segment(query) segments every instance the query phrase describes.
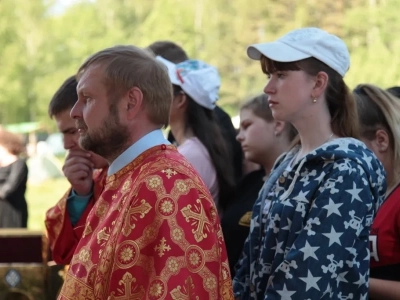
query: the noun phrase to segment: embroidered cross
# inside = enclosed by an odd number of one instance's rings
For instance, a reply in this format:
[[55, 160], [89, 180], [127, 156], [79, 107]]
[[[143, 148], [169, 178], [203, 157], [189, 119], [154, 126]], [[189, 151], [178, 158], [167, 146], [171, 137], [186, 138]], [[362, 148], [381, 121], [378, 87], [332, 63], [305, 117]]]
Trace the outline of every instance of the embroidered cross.
[[178, 288], [173, 289], [170, 293], [170, 294], [172, 298], [172, 299], [177, 300], [181, 300], [188, 299], [188, 295], [183, 293], [181, 290], [181, 286], [176, 287]]
[[191, 277], [189, 275], [188, 279], [185, 280], [186, 288], [186, 290], [184, 285], [183, 290], [182, 292], [182, 286], [178, 286], [170, 292], [170, 294], [173, 300], [178, 300], [195, 299], [199, 300], [199, 297], [197, 295], [195, 298], [191, 298], [195, 295], [191, 295], [193, 294], [192, 291], [194, 289], [194, 285]]
[[171, 249], [171, 247], [166, 244], [166, 241], [164, 237], [161, 240], [159, 245], [154, 247], [154, 250], [157, 251], [158, 251], [158, 254], [161, 258], [165, 253], [163, 252], [170, 251]]
[[[152, 209], [151, 205], [144, 200], [141, 200], [141, 204], [130, 208], [128, 213], [127, 220], [124, 227], [122, 231], [125, 236], [129, 235], [132, 229], [134, 229], [136, 225], [134, 224], [138, 219], [140, 217], [140, 218], [144, 218], [147, 213]], [[138, 215], [140, 215], [139, 216], [135, 216]]]
[[107, 241], [109, 239], [110, 235], [110, 234], [106, 232], [109, 231], [105, 226], [104, 228], [100, 230], [97, 234], [97, 243], [100, 244], [101, 244], [102, 239], [103, 241]]
[[169, 168], [161, 171], [163, 172], [162, 173], [166, 174], [166, 176], [169, 180], [172, 176], [172, 175], [176, 175], [177, 173], [176, 171]]
[[[123, 295], [119, 296], [115, 296], [115, 292], [112, 292], [110, 297], [108, 298], [111, 300], [124, 300], [122, 299], [139, 300], [144, 299], [145, 295], [145, 291], [143, 287], [144, 286], [137, 287], [139, 286], [134, 286], [136, 287], [132, 289], [132, 283], [136, 282], [136, 278], [135, 278], [128, 272], [123, 275], [122, 280], [120, 280], [118, 284], [123, 285], [124, 292], [125, 291]], [[119, 292], [122, 289], [118, 289]]]
[[83, 295], [85, 300], [88, 299], [93, 299], [93, 294], [88, 290], [87, 289]]
[[[192, 206], [193, 205], [188, 205], [184, 208], [180, 210], [188, 223], [191, 219], [195, 221], [191, 223], [194, 225], [197, 223], [197, 227], [196, 229], [192, 229], [192, 233], [194, 233], [194, 236], [197, 242], [199, 242], [203, 240], [203, 239], [207, 237], [207, 233], [203, 233], [204, 229], [210, 230], [207, 227], [211, 225], [204, 211], [203, 207], [200, 203], [200, 202], [199, 198], [195, 201], [200, 204], [200, 207], [199, 212], [193, 211], [191, 210]], [[195, 208], [196, 210], [196, 205]]]

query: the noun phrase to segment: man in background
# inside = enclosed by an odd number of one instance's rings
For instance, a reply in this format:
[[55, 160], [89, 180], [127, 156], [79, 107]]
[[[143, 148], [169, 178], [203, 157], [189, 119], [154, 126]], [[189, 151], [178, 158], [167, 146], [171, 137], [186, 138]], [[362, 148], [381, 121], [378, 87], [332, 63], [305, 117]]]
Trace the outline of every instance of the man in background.
[[69, 189], [56, 205], [47, 211], [45, 223], [46, 227], [53, 260], [59, 264], [69, 264], [76, 247], [82, 235], [87, 216], [95, 203], [103, 187], [108, 167], [107, 161], [103, 158], [91, 152], [84, 150], [78, 144], [79, 136], [78, 130], [75, 126], [75, 122], [70, 116], [70, 111], [78, 99], [77, 90], [77, 83], [75, 76], [71, 76], [62, 84], [53, 97], [50, 102], [48, 111], [50, 118], [55, 120], [57, 127], [63, 138], [63, 146], [68, 151], [63, 168], [63, 173], [72, 186]]

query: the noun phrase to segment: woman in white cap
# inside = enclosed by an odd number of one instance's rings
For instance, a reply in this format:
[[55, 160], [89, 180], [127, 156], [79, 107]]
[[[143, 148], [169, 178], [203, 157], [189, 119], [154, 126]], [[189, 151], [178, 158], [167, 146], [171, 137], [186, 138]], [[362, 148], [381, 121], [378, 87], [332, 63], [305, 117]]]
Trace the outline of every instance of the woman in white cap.
[[248, 57], [260, 61], [263, 72], [268, 76], [268, 82], [264, 90], [268, 97], [271, 110], [275, 119], [292, 123], [299, 133], [299, 143], [284, 156], [278, 159], [254, 206], [249, 236], [244, 246], [242, 257], [238, 263], [234, 280], [234, 291], [237, 299], [367, 299], [368, 293], [369, 254], [368, 245], [370, 225], [386, 189], [383, 167], [363, 143], [355, 139], [359, 137], [355, 99], [342, 79], [349, 67], [349, 53], [343, 41], [337, 37], [317, 28], [305, 28], [292, 31], [274, 42], [253, 45], [248, 48]]
[[174, 97], [170, 113], [170, 123], [171, 131], [178, 145], [177, 149], [196, 169], [212, 195], [220, 214], [226, 209], [234, 196], [234, 172], [226, 142], [215, 119], [213, 110], [217, 104], [220, 81], [217, 69], [199, 60], [188, 60], [181, 63], [175, 64], [157, 55], [157, 59], [167, 66], [173, 89]]

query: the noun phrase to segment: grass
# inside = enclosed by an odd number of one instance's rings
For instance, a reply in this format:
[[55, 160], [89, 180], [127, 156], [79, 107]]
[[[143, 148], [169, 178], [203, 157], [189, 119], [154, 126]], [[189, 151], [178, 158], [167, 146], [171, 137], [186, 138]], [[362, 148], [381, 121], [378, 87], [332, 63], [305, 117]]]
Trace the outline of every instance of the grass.
[[35, 184], [28, 182], [26, 196], [28, 204], [28, 228], [34, 230], [45, 230], [44, 222], [45, 214], [48, 209], [56, 204], [59, 200], [64, 194], [69, 187], [69, 182], [64, 178], [58, 178], [56, 179], [51, 179]]

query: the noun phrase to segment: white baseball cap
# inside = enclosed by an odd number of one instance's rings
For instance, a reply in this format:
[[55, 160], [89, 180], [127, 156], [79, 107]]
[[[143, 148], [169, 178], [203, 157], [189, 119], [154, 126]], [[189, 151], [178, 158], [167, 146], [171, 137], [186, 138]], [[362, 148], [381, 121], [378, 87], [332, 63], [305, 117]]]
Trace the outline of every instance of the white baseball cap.
[[215, 108], [220, 86], [220, 77], [216, 68], [205, 63], [205, 62], [198, 60], [188, 60], [181, 63], [175, 64], [167, 60], [160, 56], [157, 56], [156, 59], [162, 62], [167, 67], [169, 76], [172, 83], [173, 84], [181, 87], [183, 91], [191, 97], [195, 102], [204, 107], [211, 110]]
[[262, 55], [274, 61], [281, 62], [293, 62], [312, 57], [316, 58], [330, 67], [344, 77], [350, 66], [350, 56], [346, 44], [338, 37], [318, 28], [310, 27], [291, 31], [274, 42], [255, 44], [248, 47], [247, 53], [250, 58], [259, 61]]

